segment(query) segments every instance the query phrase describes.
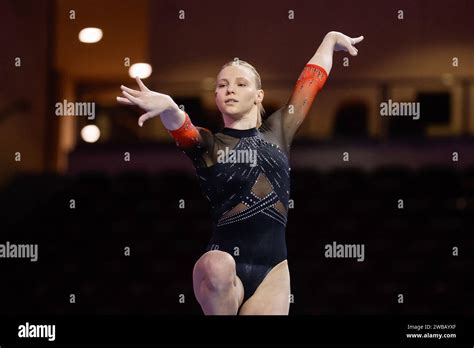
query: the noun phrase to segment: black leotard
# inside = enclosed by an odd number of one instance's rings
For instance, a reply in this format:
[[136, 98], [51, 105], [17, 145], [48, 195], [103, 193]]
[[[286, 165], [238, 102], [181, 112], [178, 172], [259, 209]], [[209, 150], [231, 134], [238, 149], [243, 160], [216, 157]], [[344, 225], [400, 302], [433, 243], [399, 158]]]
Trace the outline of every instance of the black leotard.
[[213, 233], [206, 250], [219, 250], [227, 252], [234, 257], [236, 264], [236, 271], [244, 286], [244, 301], [250, 297], [273, 267], [287, 258], [285, 232], [290, 192], [290, 174], [289, 153], [292, 140], [298, 128], [306, 116], [317, 93], [322, 87], [327, 77], [325, 70], [320, 66], [307, 64], [300, 76], [291, 97], [286, 105], [265, 119], [261, 127], [242, 130], [224, 128], [219, 132], [214, 134], [202, 127], [194, 127], [187, 113], [185, 123], [177, 130], [170, 132], [179, 147], [192, 159], [203, 194], [210, 201], [213, 224]]

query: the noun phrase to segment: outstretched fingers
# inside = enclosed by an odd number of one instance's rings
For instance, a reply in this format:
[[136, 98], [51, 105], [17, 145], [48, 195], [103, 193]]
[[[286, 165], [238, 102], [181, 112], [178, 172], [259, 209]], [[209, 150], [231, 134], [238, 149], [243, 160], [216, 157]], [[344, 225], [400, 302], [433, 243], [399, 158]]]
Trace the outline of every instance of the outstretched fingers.
[[144, 84], [138, 76], [136, 77], [136, 81], [139, 86], [142, 92], [143, 91], [149, 91], [149, 90]]
[[120, 97], [117, 96], [116, 98], [118, 102], [126, 105], [133, 105], [135, 104], [131, 102], [131, 101], [126, 98]]
[[351, 44], [353, 45], [357, 44], [363, 40], [364, 38], [364, 36], [360, 36], [356, 38], [351, 38]]
[[139, 126], [142, 127], [144, 122], [149, 119], [155, 116], [156, 116], [154, 111], [150, 111], [140, 116], [140, 117], [138, 121]]
[[136, 97], [135, 97], [127, 92], [128, 91], [123, 90], [122, 92], [125, 97], [131, 102], [134, 104], [139, 105], [140, 103], [140, 99]]
[[122, 92], [123, 91], [125, 91], [131, 95], [137, 97], [140, 95], [141, 91], [139, 91], [129, 88], [125, 86], [121, 85]]
[[361, 42], [364, 38], [363, 36], [360, 36], [356, 38], [349, 38], [350, 44], [349, 48], [348, 49], [349, 53], [353, 56], [356, 56], [358, 53], [358, 49], [354, 46], [357, 44]]

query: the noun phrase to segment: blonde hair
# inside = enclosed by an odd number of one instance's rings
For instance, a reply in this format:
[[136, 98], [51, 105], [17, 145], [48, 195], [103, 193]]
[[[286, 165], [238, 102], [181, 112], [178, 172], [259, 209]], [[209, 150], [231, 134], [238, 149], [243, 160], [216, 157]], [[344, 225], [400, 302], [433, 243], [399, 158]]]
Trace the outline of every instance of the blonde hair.
[[[252, 72], [254, 76], [257, 89], [262, 89], [262, 85], [260, 76], [255, 67], [248, 63], [248, 62], [241, 60], [237, 58], [234, 58], [234, 60], [228, 62], [222, 66], [221, 70], [229, 66], [235, 65], [240, 66], [246, 67], [247, 68]], [[262, 124], [262, 118], [265, 114], [265, 110], [261, 102], [258, 106], [257, 128], [259, 128]]]

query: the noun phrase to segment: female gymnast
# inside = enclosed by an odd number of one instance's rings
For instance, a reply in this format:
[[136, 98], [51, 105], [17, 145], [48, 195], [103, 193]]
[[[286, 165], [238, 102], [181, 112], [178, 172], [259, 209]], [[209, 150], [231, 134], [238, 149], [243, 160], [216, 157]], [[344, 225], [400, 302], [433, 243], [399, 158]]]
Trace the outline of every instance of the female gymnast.
[[217, 76], [215, 95], [216, 104], [222, 114], [224, 126], [220, 132], [212, 133], [207, 129], [193, 125], [188, 114], [180, 109], [170, 96], [149, 90], [137, 76], [137, 81], [140, 91], [121, 86], [123, 97], [116, 97], [119, 103], [138, 106], [146, 112], [137, 120], [141, 127], [146, 120], [159, 115], [164, 126], [175, 140], [177, 145], [192, 160], [203, 193], [210, 203], [213, 223], [213, 232], [205, 253], [197, 260], [193, 270], [193, 289], [205, 315], [288, 315], [290, 305], [290, 278], [288, 265], [285, 234], [290, 190], [290, 173], [289, 156], [291, 144], [295, 134], [308, 113], [318, 91], [322, 88], [332, 67], [333, 52], [343, 50], [355, 57], [359, 51], [353, 46], [363, 40], [363, 36], [352, 38], [339, 32], [331, 31], [326, 35], [314, 55], [302, 70], [290, 97], [285, 105], [262, 121], [264, 93], [259, 75], [253, 66], [241, 60], [236, 59], [224, 65]]

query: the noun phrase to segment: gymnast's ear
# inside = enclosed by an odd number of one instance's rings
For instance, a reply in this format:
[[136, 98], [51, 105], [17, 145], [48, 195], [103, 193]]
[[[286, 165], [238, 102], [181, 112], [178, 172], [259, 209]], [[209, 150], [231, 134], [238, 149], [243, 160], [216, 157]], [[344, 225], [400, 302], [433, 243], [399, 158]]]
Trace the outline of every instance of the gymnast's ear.
[[264, 91], [261, 89], [257, 91], [256, 100], [254, 102], [255, 105], [259, 103], [262, 103], [264, 98]]

